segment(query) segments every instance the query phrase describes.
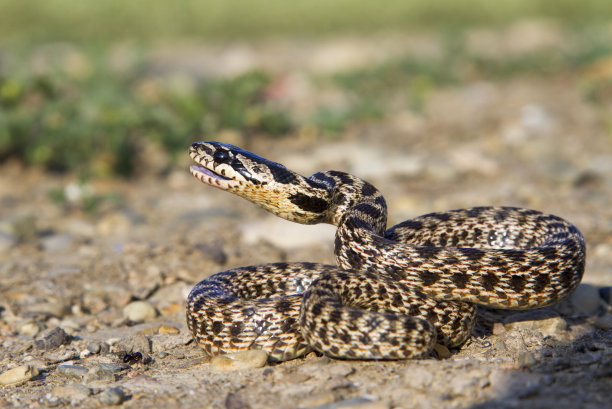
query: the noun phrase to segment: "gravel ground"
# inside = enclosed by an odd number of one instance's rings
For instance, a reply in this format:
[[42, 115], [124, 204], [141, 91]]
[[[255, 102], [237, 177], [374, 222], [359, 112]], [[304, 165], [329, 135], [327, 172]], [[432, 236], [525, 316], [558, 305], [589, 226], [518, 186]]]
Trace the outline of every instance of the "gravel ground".
[[[509, 205], [529, 207], [560, 215], [578, 225], [588, 241], [588, 263], [583, 283], [570, 300], [544, 310], [499, 315], [483, 312], [487, 319], [463, 348], [450, 351], [439, 350], [431, 359], [394, 362], [356, 362], [333, 360], [315, 354], [278, 365], [259, 367], [257, 354], [238, 357], [234, 362], [207, 359], [192, 341], [184, 323], [185, 297], [192, 286], [206, 276], [231, 267], [278, 261], [333, 262], [333, 226], [300, 226], [279, 219], [234, 196], [201, 185], [187, 173], [188, 158], [162, 175], [145, 175], [131, 181], [109, 180], [79, 186], [72, 177], [52, 175], [5, 162], [0, 169], [0, 360], [0, 407], [47, 407], [120, 405], [124, 407], [247, 408], [592, 408], [612, 407], [612, 308], [610, 304], [612, 276], [612, 140], [596, 108], [582, 99], [577, 77], [520, 77], [500, 83], [476, 82], [433, 92], [422, 115], [400, 110], [379, 123], [356, 126], [335, 139], [297, 137], [274, 140], [222, 135], [219, 139], [241, 145], [306, 175], [325, 169], [345, 170], [367, 179], [383, 191], [390, 207], [390, 225], [426, 212], [480, 205]], [[83, 199], [92, 194], [121, 200], [103, 200], [93, 215], [82, 210]], [[69, 200], [59, 204], [49, 199], [49, 190], [62, 188]]]

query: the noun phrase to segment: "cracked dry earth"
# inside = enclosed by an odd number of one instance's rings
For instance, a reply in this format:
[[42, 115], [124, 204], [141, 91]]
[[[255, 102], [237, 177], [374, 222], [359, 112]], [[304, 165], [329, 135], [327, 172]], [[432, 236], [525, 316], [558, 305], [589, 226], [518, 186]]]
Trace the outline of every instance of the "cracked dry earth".
[[[171, 408], [608, 408], [612, 407], [612, 318], [610, 302], [612, 275], [612, 141], [592, 108], [582, 100], [571, 78], [523, 78], [503, 83], [469, 85], [434, 93], [423, 116], [401, 113], [378, 124], [361, 126], [335, 139], [312, 140], [289, 137], [280, 140], [225, 138], [307, 175], [325, 169], [345, 170], [371, 181], [386, 195], [392, 224], [423, 213], [477, 205], [511, 205], [529, 207], [557, 214], [575, 223], [587, 238], [588, 252], [584, 282], [569, 300], [544, 310], [499, 314], [483, 311], [486, 318], [465, 346], [421, 360], [389, 362], [358, 362], [335, 360], [313, 354], [278, 365], [259, 366], [258, 356], [240, 356], [241, 370], [205, 357], [191, 339], [184, 322], [185, 297], [192, 286], [206, 276], [231, 267], [278, 261], [311, 261], [333, 263], [333, 226], [300, 226], [276, 218], [231, 195], [201, 185], [187, 173], [188, 158], [167, 173], [125, 181], [100, 181], [79, 187], [70, 176], [59, 177], [6, 162], [0, 171], [0, 407], [102, 407], [116, 404], [126, 408], [164, 407]], [[94, 215], [81, 212], [78, 198], [91, 190], [100, 195], [113, 193], [123, 200], [103, 202]], [[47, 193], [53, 188], [71, 192], [72, 202], [54, 203]], [[464, 97], [472, 91], [480, 94], [477, 105]], [[538, 121], [524, 116], [536, 110]]]

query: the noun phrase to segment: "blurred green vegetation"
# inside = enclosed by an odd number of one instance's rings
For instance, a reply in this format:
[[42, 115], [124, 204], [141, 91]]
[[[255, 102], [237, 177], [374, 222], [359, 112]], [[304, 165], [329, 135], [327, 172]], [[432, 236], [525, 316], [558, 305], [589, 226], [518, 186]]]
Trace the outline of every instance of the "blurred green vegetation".
[[[153, 141], [171, 156], [183, 152], [192, 139], [231, 129], [247, 135], [263, 134], [268, 136], [293, 135], [306, 125], [320, 134], [335, 135], [358, 121], [380, 120], [388, 110], [388, 100], [402, 96], [408, 108], [418, 112], [426, 107], [428, 95], [438, 87], [458, 85], [476, 79], [497, 80], [516, 75], [546, 75], [575, 71], [612, 55], [608, 24], [612, 13], [611, 0], [520, 0], [493, 2], [482, 0], [410, 0], [389, 0], [384, 3], [341, 0], [330, 2], [318, 0], [290, 2], [275, 0], [249, 2], [228, 0], [222, 2], [186, 0], [180, 4], [155, 0], [77, 2], [66, 0], [32, 0], [25, 2], [0, 0], [0, 161], [14, 156], [26, 163], [57, 171], [75, 171], [84, 176], [132, 175], [142, 143]], [[313, 80], [316, 85], [341, 90], [347, 102], [340, 106], [316, 106], [305, 119], [269, 96], [278, 79], [265, 72], [250, 72], [230, 78], [178, 76], [171, 72], [158, 73], [147, 58], [147, 52], [156, 45], [184, 41], [224, 41], [228, 39], [263, 39], [276, 36], [313, 36], [424, 28], [439, 33], [443, 49], [438, 57], [406, 57]], [[543, 17], [556, 19], [571, 34], [572, 42], [562, 49], [542, 49], [495, 58], [488, 52], [479, 53], [465, 48], [465, 29], [472, 25], [503, 25], [519, 18]], [[612, 100], [609, 79], [584, 81], [584, 97], [600, 108]], [[113, 67], [109, 55], [114, 44], [132, 43], [133, 62], [126, 68]], [[607, 110], [602, 109], [602, 120], [606, 121]]]

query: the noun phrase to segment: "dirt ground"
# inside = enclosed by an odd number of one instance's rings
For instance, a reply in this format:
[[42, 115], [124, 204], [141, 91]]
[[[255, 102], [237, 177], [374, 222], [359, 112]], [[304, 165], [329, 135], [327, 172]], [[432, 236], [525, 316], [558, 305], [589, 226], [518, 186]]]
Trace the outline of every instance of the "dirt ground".
[[[587, 266], [583, 284], [571, 299], [549, 309], [498, 317], [492, 328], [479, 330], [462, 348], [421, 360], [391, 362], [357, 362], [336, 360], [314, 355], [275, 365], [231, 371], [215, 369], [191, 339], [185, 324], [185, 298], [193, 284], [207, 276], [231, 267], [279, 261], [311, 261], [333, 263], [333, 226], [301, 226], [281, 220], [238, 198], [200, 184], [187, 172], [188, 156], [162, 175], [143, 175], [134, 180], [109, 180], [80, 185], [72, 176], [57, 176], [5, 162], [0, 171], [0, 382], [10, 383], [0, 389], [0, 407], [99, 407], [115, 404], [128, 408], [162, 407], [247, 409], [252, 408], [612, 408], [612, 310], [609, 299], [612, 282], [612, 139], [596, 107], [583, 100], [578, 77], [566, 76], [525, 76], [501, 82], [473, 82], [433, 92], [422, 115], [401, 109], [381, 122], [358, 125], [334, 139], [304, 135], [277, 139], [249, 138], [232, 133], [220, 135], [219, 140], [235, 143], [306, 175], [328, 169], [344, 170], [369, 180], [385, 194], [389, 208], [390, 225], [424, 213], [480, 205], [508, 205], [534, 208], [562, 216], [577, 225], [588, 240]], [[102, 201], [94, 214], [82, 211], [82, 199], [92, 194], [120, 199]], [[57, 204], [48, 195], [53, 188], [65, 191], [68, 201]], [[145, 166], [155, 167], [154, 148]], [[126, 353], [143, 353], [141, 361], [134, 355], [124, 363]]]

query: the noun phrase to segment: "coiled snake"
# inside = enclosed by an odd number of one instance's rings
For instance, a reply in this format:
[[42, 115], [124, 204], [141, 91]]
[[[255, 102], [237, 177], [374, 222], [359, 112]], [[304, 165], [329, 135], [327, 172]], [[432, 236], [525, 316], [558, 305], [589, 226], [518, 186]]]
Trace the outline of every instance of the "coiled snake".
[[320, 172], [306, 178], [278, 164], [234, 146], [218, 142], [195, 142], [188, 152], [197, 165], [191, 167], [191, 173], [203, 183], [234, 193], [285, 219], [304, 224], [329, 223], [336, 225], [335, 254], [338, 266], [309, 263], [278, 263], [238, 268], [215, 274], [197, 284], [188, 296], [187, 323], [194, 337], [209, 356], [249, 349], [262, 349], [269, 352], [269, 361], [283, 361], [303, 355], [313, 349], [333, 357], [349, 359], [404, 359], [429, 355], [436, 341], [450, 347], [461, 345], [470, 336], [475, 320], [476, 304], [503, 309], [523, 309], [540, 307], [557, 302], [570, 294], [582, 279], [586, 255], [584, 238], [575, 226], [558, 217], [533, 210], [508, 207], [479, 207], [430, 214], [408, 220], [386, 230], [386, 203], [381, 193], [369, 183], [349, 174], [337, 171]]

